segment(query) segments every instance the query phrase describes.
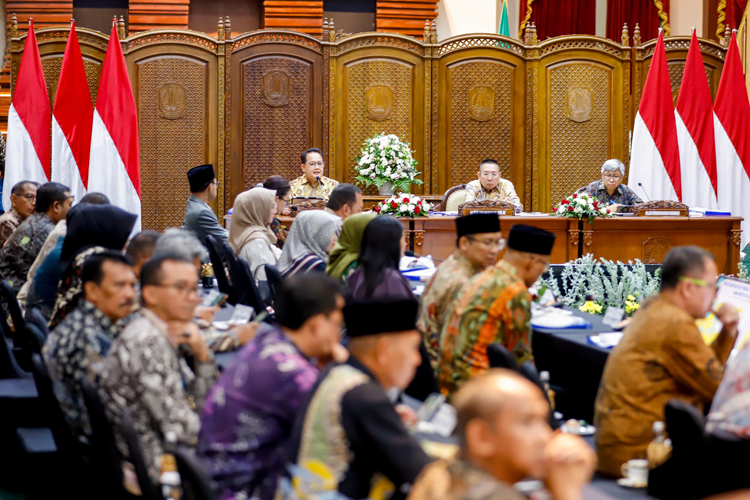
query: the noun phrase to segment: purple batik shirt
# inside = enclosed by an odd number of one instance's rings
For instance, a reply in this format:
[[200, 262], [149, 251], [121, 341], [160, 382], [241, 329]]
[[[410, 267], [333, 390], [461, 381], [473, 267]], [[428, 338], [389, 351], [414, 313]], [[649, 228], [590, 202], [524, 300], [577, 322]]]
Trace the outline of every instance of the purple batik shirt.
[[318, 371], [279, 328], [264, 325], [254, 339], [242, 348], [210, 392], [203, 409], [198, 448], [199, 455], [222, 499], [245, 498], [273, 499], [278, 479], [284, 471], [287, 447], [294, 421], [306, 395], [315, 383]]

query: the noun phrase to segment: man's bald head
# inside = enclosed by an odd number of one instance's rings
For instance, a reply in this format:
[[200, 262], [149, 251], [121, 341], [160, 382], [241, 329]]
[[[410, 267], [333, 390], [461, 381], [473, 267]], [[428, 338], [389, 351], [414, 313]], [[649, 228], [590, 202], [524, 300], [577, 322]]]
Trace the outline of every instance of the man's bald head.
[[458, 423], [456, 430], [465, 457], [499, 479], [512, 484], [526, 477], [539, 477], [544, 468], [544, 448], [553, 434], [548, 424], [549, 405], [538, 387], [517, 373], [501, 369], [492, 369], [469, 380], [455, 395], [453, 403], [457, 410]]

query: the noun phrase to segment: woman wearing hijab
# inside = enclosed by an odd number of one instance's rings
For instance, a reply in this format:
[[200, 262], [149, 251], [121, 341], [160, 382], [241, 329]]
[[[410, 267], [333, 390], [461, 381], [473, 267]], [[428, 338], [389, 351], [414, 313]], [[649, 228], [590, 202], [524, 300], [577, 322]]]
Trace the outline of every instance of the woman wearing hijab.
[[260, 187], [256, 187], [238, 195], [235, 200], [228, 239], [228, 243], [236, 255], [246, 260], [253, 275], [258, 280], [260, 288], [267, 289], [262, 285], [266, 280], [264, 264], [275, 265], [281, 252], [275, 245], [277, 240], [270, 227], [272, 221], [276, 214], [276, 191]]
[[363, 234], [368, 223], [378, 216], [374, 213], [362, 213], [349, 216], [344, 222], [342, 228], [341, 233], [329, 257], [326, 273], [336, 279], [346, 282], [350, 275], [357, 269], [359, 255]]
[[51, 330], [71, 311], [77, 306], [79, 299], [84, 295], [80, 276], [84, 262], [92, 255], [109, 250], [122, 251], [138, 217], [112, 205], [80, 205], [69, 211], [67, 219], [67, 232], [62, 247], [60, 258], [60, 269], [62, 274], [53, 313], [50, 322]]
[[277, 266], [283, 277], [301, 273], [306, 273], [314, 271], [325, 272], [329, 253], [335, 245], [341, 223], [341, 219], [337, 216], [321, 210], [308, 210], [300, 213], [295, 218]]

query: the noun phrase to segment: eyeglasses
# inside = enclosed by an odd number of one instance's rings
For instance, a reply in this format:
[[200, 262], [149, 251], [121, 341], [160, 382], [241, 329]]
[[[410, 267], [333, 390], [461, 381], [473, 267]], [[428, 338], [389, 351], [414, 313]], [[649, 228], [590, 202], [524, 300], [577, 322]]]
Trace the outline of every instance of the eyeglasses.
[[480, 174], [484, 177], [488, 178], [492, 178], [499, 177], [501, 173], [497, 172], [483, 172]]
[[291, 200], [291, 198], [290, 197], [284, 198], [279, 197], [279, 200], [283, 201], [284, 203], [289, 204]]
[[25, 194], [19, 195], [17, 196], [25, 198], [29, 201], [34, 201], [36, 198], [36, 194], [32, 193], [27, 193]]
[[505, 239], [501, 238], [497, 240], [491, 239], [492, 240], [483, 239], [477, 239], [471, 236], [466, 237], [473, 243], [477, 243], [487, 247], [494, 248], [503, 249], [505, 246]]
[[704, 280], [696, 278], [682, 276], [678, 278], [680, 282], [686, 282], [694, 284], [698, 286], [705, 287], [715, 290], [719, 289], [718, 288], [718, 283], [710, 284]]
[[71, 201], [71, 205], [75, 200], [75, 196], [73, 195], [70, 195], [64, 199], [66, 200], [70, 199]]
[[618, 180], [622, 178], [622, 176], [618, 174], [603, 174], [603, 177], [610, 180]]
[[198, 294], [200, 290], [198, 284], [191, 285], [184, 283], [173, 283], [169, 284], [155, 284], [150, 286], [170, 288], [174, 289], [176, 291], [184, 297], [188, 297], [192, 293]]
[[221, 185], [221, 182], [217, 181], [219, 180], [214, 180], [213, 184], [217, 186], [217, 187]]
[[306, 164], [311, 167], [322, 167], [324, 166], [324, 162], [313, 162]]

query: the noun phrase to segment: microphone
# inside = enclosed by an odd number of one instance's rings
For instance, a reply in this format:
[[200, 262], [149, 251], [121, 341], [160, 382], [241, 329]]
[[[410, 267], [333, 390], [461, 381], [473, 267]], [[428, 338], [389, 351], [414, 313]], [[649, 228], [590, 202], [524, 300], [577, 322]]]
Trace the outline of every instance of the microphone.
[[323, 185], [322, 184], [320, 176], [316, 176], [316, 179], [318, 183], [319, 184]]
[[[424, 257], [416, 254], [412, 251], [408, 250], [404, 252], [404, 256], [408, 257], [417, 258]], [[432, 257], [430, 258], [435, 261], [439, 261], [441, 262], [445, 260]]]
[[649, 201], [650, 203], [650, 199], [646, 191], [641, 182], [638, 182], [638, 186], [641, 187], [642, 191], [643, 191], [645, 196], [646, 196], [648, 202]]

